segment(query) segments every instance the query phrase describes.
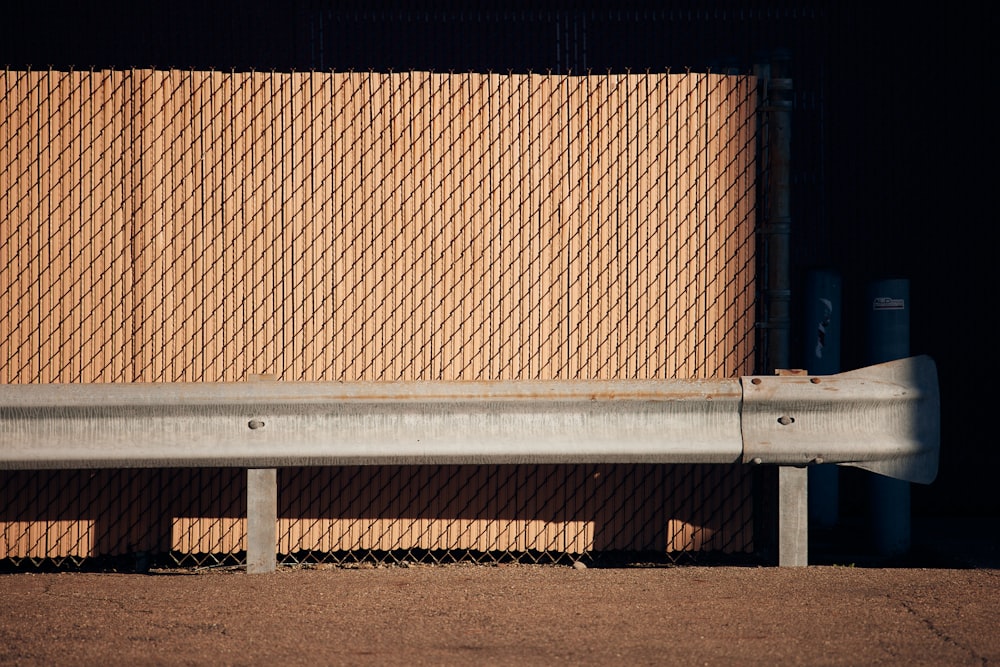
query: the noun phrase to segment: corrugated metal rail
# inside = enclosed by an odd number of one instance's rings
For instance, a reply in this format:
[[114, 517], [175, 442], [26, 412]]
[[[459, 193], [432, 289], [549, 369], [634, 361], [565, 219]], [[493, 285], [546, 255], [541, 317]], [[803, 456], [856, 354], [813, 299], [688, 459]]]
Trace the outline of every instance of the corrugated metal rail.
[[[227, 466], [250, 468], [248, 566], [253, 572], [274, 569], [275, 468], [286, 466], [408, 464], [609, 463], [751, 463], [800, 468], [817, 463], [848, 464], [912, 482], [929, 483], [936, 477], [939, 448], [939, 398], [935, 363], [923, 355], [833, 376], [754, 376], [731, 380], [561, 381], [346, 383], [214, 383], [5, 385], [0, 388], [0, 469], [122, 468]], [[805, 489], [804, 481], [790, 485], [780, 507], [802, 508], [779, 520], [781, 564], [806, 564]]]

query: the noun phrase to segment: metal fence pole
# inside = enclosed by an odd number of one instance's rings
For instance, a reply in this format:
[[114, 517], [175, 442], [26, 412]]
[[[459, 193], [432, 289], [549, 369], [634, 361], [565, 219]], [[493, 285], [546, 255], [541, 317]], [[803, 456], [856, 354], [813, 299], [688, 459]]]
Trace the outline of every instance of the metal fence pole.
[[[765, 291], [766, 371], [790, 368], [791, 293], [790, 274], [790, 254], [791, 210], [790, 204], [791, 118], [793, 103], [793, 87], [789, 69], [789, 53], [780, 49], [772, 55], [767, 92], [767, 160], [768, 170], [767, 193], [767, 216], [762, 231], [766, 256]], [[778, 472], [778, 561], [780, 566], [803, 566], [808, 562], [808, 475], [805, 469], [781, 467]]]
[[773, 57], [768, 85], [768, 173], [767, 214], [763, 229], [767, 265], [766, 269], [765, 304], [767, 311], [765, 326], [767, 333], [767, 371], [790, 368], [790, 309], [791, 295], [790, 272], [790, 254], [791, 210], [790, 206], [791, 120], [793, 101], [792, 79], [787, 77], [789, 61], [787, 53], [780, 51]]

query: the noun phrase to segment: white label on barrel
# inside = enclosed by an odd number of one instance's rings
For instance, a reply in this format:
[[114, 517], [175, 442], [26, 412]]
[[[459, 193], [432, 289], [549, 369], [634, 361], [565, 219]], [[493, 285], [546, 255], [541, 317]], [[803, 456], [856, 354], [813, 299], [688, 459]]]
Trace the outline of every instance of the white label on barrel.
[[876, 297], [873, 301], [873, 310], [901, 310], [905, 309], [904, 299], [885, 297]]

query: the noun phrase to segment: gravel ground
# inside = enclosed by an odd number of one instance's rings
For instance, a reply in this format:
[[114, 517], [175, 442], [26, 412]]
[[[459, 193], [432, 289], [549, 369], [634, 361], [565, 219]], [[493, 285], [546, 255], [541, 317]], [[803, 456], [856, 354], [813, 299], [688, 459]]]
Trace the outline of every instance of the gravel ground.
[[0, 665], [299, 665], [447, 665], [656, 664], [687, 665], [1000, 665], [1000, 570], [989, 568], [939, 569], [820, 566], [792, 569], [741, 567], [596, 568], [450, 565], [377, 568], [282, 568], [272, 575], [248, 575], [244, 572], [155, 571], [149, 574], [12, 574], [0, 576]]

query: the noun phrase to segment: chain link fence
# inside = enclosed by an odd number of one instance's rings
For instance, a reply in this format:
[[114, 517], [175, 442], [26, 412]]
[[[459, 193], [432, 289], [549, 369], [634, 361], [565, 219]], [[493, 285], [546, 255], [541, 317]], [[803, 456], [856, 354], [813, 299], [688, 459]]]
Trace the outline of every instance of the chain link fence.
[[[0, 79], [0, 382], [14, 383], [318, 381], [471, 380], [728, 377], [752, 373], [754, 360], [757, 89], [752, 76], [683, 73], [583, 75], [338, 72], [277, 73], [158, 70], [5, 71]], [[740, 466], [590, 466], [288, 468], [280, 471], [278, 548], [285, 561], [559, 559], [605, 551], [672, 553], [753, 551], [750, 473]], [[0, 472], [0, 557], [16, 564], [164, 553], [185, 566], [238, 561], [245, 546], [245, 480], [241, 470]]]

